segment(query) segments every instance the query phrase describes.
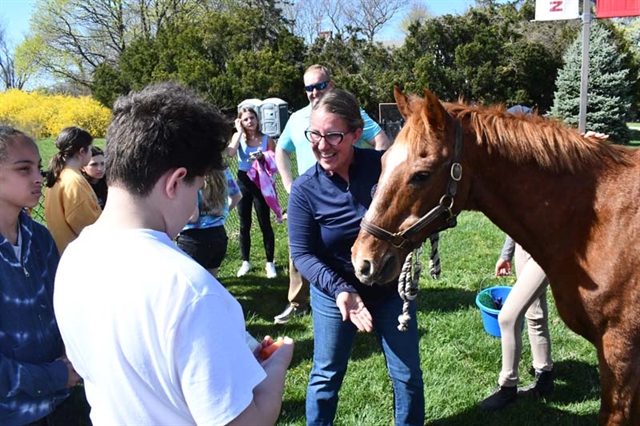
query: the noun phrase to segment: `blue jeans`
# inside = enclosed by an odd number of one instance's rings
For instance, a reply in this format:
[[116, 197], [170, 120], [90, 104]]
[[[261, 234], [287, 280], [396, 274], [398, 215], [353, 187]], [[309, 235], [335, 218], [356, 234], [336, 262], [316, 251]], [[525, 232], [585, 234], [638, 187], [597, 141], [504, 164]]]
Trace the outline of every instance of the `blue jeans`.
[[[307, 425], [332, 425], [337, 408], [338, 396], [346, 371], [357, 329], [350, 320], [343, 322], [335, 300], [311, 284], [311, 303], [313, 315], [314, 337], [314, 347], [313, 364], [307, 391], [306, 406]], [[394, 416], [396, 425], [423, 425], [425, 414], [424, 385], [420, 364], [415, 302], [411, 302], [409, 329], [403, 333], [397, 329], [398, 322], [397, 317], [402, 311], [402, 299], [396, 294], [391, 298], [366, 305], [373, 318], [374, 331], [384, 353], [394, 392]]]

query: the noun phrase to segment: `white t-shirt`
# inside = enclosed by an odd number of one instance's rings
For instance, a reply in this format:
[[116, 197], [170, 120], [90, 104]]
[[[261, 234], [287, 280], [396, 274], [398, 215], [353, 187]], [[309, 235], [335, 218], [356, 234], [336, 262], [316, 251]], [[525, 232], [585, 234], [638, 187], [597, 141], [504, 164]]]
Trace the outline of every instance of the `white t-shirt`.
[[150, 230], [105, 231], [94, 225], [84, 229], [82, 233], [65, 251], [56, 274], [54, 307], [68, 357], [83, 379], [94, 425], [134, 424], [139, 425], [226, 424], [243, 412], [253, 399], [253, 390], [267, 375], [246, 344], [244, 316], [240, 305], [215, 278], [183, 252], [163, 233]]

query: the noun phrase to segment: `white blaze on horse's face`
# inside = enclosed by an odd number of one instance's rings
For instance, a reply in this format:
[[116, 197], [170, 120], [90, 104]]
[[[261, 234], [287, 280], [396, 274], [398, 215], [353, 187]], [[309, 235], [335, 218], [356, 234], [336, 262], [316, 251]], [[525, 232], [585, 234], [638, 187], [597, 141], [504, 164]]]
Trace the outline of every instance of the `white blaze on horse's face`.
[[[376, 193], [381, 193], [393, 184], [390, 178], [396, 168], [404, 163], [408, 157], [408, 153], [405, 146], [393, 145], [385, 154], [383, 158], [383, 168], [376, 191]], [[376, 203], [376, 198], [374, 197], [373, 201], [364, 217], [368, 220], [373, 220], [373, 218], [381, 216], [378, 210], [378, 203]]]

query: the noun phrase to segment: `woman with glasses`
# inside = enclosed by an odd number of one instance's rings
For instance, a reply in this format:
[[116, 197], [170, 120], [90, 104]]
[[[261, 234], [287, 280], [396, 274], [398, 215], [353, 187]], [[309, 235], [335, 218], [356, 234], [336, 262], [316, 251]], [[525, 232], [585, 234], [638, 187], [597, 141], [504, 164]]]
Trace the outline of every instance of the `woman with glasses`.
[[397, 291], [397, 281], [375, 286], [365, 286], [356, 279], [351, 261], [351, 248], [360, 229], [360, 222], [370, 204], [381, 170], [381, 151], [354, 148], [363, 131], [363, 122], [356, 98], [346, 90], [334, 89], [327, 93], [313, 106], [309, 127], [305, 134], [318, 162], [293, 182], [288, 205], [288, 224], [291, 255], [295, 265], [311, 284], [311, 305], [313, 313], [314, 339], [313, 365], [307, 390], [306, 409], [307, 425], [333, 424], [337, 409], [338, 395], [347, 367], [357, 331], [374, 332], [385, 356], [394, 391], [394, 417], [396, 425], [424, 425], [424, 389], [418, 349], [419, 336], [417, 327], [415, 302], [411, 302], [411, 320], [407, 331], [399, 331], [397, 318], [402, 312], [402, 301]]
[[233, 136], [227, 151], [229, 157], [238, 156], [238, 185], [242, 194], [242, 198], [238, 204], [238, 211], [240, 227], [240, 233], [239, 244], [243, 262], [237, 274], [237, 278], [243, 276], [251, 270], [250, 257], [251, 240], [250, 233], [252, 217], [252, 206], [255, 206], [256, 215], [262, 233], [267, 262], [265, 268], [267, 278], [275, 278], [277, 274], [274, 262], [275, 239], [273, 229], [270, 220], [270, 209], [260, 189], [249, 177], [247, 173], [251, 168], [253, 161], [264, 161], [264, 151], [275, 151], [275, 143], [270, 136], [262, 132], [258, 116], [255, 110], [251, 108], [242, 108], [239, 112], [235, 124], [237, 132]]

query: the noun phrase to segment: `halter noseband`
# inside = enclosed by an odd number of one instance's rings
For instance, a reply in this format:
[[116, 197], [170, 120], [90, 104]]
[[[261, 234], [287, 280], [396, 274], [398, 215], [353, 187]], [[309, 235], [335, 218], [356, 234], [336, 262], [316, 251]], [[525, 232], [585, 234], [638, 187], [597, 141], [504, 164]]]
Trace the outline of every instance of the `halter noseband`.
[[457, 185], [462, 177], [462, 165], [459, 163], [462, 150], [462, 131], [460, 123], [456, 120], [454, 134], [454, 156], [451, 165], [450, 172], [450, 176], [445, 193], [440, 199], [438, 205], [428, 212], [412, 225], [408, 228], [401, 232], [392, 233], [375, 225], [363, 218], [361, 222], [361, 228], [380, 239], [388, 242], [396, 248], [413, 250], [422, 244], [413, 242], [409, 239], [421, 230], [440, 216], [444, 214], [446, 224], [433, 232], [438, 232], [456, 226], [457, 222], [457, 217], [451, 210], [454, 204], [454, 200], [457, 190]]

